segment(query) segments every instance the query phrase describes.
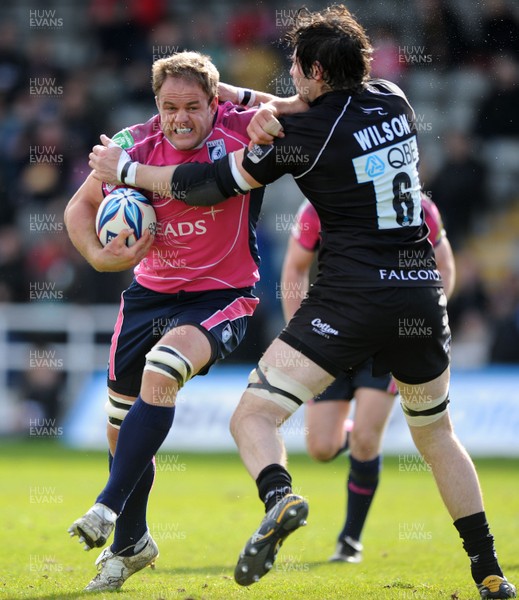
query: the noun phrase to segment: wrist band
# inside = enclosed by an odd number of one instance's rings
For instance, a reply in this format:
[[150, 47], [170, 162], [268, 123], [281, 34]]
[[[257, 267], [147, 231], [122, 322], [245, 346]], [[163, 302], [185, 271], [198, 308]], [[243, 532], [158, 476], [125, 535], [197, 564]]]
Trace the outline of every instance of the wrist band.
[[244, 88], [238, 88], [237, 95], [238, 100], [238, 104], [249, 107], [254, 106], [256, 101], [256, 93], [252, 90]]
[[243, 97], [240, 103], [241, 104], [245, 106], [248, 106], [251, 99], [252, 94], [251, 90], [246, 89], [243, 93]]
[[132, 186], [136, 186], [136, 172], [138, 163], [130, 160], [123, 165], [119, 179], [123, 184]]
[[136, 172], [138, 163], [132, 161], [130, 155], [123, 148], [119, 157], [117, 168], [117, 180], [124, 184], [135, 186], [136, 181]]
[[128, 173], [129, 168], [132, 163], [131, 159], [125, 163], [122, 168], [121, 171], [119, 178], [121, 182], [122, 183], [126, 183], [126, 177]]

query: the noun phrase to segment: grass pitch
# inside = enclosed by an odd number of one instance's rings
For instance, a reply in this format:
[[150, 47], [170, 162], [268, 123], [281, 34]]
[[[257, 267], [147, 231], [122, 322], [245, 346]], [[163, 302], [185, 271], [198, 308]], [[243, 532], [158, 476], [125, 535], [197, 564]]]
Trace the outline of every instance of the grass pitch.
[[[347, 461], [344, 457], [325, 465], [315, 463], [305, 456], [291, 456], [290, 465], [296, 492], [305, 495], [311, 504], [308, 525], [287, 539], [271, 572], [250, 588], [241, 588], [231, 578], [239, 551], [262, 518], [262, 507], [253, 484], [236, 454], [160, 454], [157, 460], [157, 476], [149, 505], [149, 527], [161, 550], [155, 571], [148, 568], [129, 579], [120, 592], [92, 594], [81, 591], [95, 573], [94, 562], [100, 550], [84, 552], [76, 538], [70, 539], [66, 531], [71, 522], [89, 508], [107, 479], [106, 454], [73, 451], [37, 438], [23, 443], [2, 443], [0, 512], [3, 532], [0, 548], [0, 599], [35, 599], [70, 600], [87, 597], [158, 600], [221, 600], [237, 599], [330, 600], [348, 598], [415, 600], [436, 599], [467, 600], [479, 597], [470, 577], [468, 561], [425, 464], [410, 455], [385, 459], [381, 483], [364, 532], [364, 561], [358, 565], [328, 563], [344, 514], [344, 492]], [[486, 507], [502, 565], [509, 580], [519, 584], [519, 468], [517, 460], [477, 460]]]

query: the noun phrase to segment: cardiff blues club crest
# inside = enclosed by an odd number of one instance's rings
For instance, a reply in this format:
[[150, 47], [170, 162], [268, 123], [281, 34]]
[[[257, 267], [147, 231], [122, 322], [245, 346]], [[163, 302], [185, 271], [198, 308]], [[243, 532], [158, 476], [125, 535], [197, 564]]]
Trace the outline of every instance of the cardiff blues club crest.
[[222, 331], [222, 339], [223, 343], [226, 343], [232, 336], [232, 332], [231, 325], [227, 324]]
[[221, 158], [227, 154], [224, 141], [223, 139], [218, 139], [216, 140], [212, 140], [207, 142], [207, 146], [209, 157], [212, 163], [213, 162]]

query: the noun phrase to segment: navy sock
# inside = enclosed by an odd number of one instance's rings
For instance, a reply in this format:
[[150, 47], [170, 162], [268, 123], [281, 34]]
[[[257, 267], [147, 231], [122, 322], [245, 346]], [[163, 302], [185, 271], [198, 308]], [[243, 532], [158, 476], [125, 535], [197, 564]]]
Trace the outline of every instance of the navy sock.
[[280, 500], [286, 495], [292, 492], [291, 482], [292, 483], [291, 477], [284, 467], [278, 464], [271, 464], [263, 469], [258, 476], [256, 480], [259, 496], [264, 503], [267, 512]]
[[469, 557], [471, 562], [471, 574], [476, 584], [480, 584], [488, 575], [496, 575], [503, 577], [502, 569], [500, 569], [494, 547], [494, 539], [489, 530], [489, 526], [484, 512], [480, 512], [469, 516], [458, 519], [453, 523], [463, 541], [463, 546]]
[[[111, 545], [112, 552], [117, 553], [122, 556], [129, 556], [134, 554], [134, 548], [136, 544], [144, 535], [148, 529], [146, 519], [148, 497], [155, 477], [155, 465], [153, 459], [146, 468], [143, 474], [128, 499], [121, 514], [118, 518], [115, 526], [113, 543]], [[111, 453], [109, 453], [109, 463], [110, 471], [113, 460]]]
[[349, 455], [350, 463], [351, 467], [347, 484], [347, 510], [346, 521], [338, 539], [343, 539], [348, 536], [358, 541], [360, 540], [363, 528], [376, 490], [378, 485], [381, 466], [381, 459], [380, 455], [369, 461], [360, 461]]
[[173, 423], [175, 407], [168, 407], [156, 406], [145, 403], [139, 396], [128, 412], [121, 426], [117, 443], [117, 447], [108, 482], [96, 501], [109, 507], [119, 515], [122, 511], [129, 496], [165, 439]]

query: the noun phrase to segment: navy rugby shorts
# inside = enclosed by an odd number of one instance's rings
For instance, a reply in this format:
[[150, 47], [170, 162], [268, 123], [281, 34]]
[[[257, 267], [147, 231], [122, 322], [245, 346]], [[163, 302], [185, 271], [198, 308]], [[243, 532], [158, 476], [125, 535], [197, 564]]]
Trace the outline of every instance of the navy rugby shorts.
[[205, 333], [211, 345], [212, 352], [210, 361], [197, 375], [205, 375], [215, 361], [224, 358], [238, 346], [245, 334], [248, 320], [259, 302], [250, 289], [213, 290], [201, 292], [181, 292], [174, 294], [159, 293], [146, 288], [134, 281], [122, 294], [120, 308], [111, 343], [108, 371], [108, 387], [115, 392], [130, 396], [139, 395], [146, 354], [171, 329], [185, 325], [193, 325]]
[[353, 399], [358, 388], [368, 388], [390, 393], [395, 395], [397, 390], [390, 373], [378, 376], [372, 375], [372, 368], [373, 360], [370, 358], [356, 369], [340, 373], [327, 389], [323, 391], [320, 395], [314, 398], [313, 402], [330, 401], [349, 401]]
[[437, 377], [448, 367], [450, 360], [450, 332], [446, 307], [446, 298], [442, 288], [432, 287], [395, 287], [342, 290], [314, 285], [296, 313], [279, 337], [337, 378], [344, 371], [357, 367], [369, 358], [373, 357], [373, 376], [391, 373], [404, 383], [413, 384], [425, 383]]

